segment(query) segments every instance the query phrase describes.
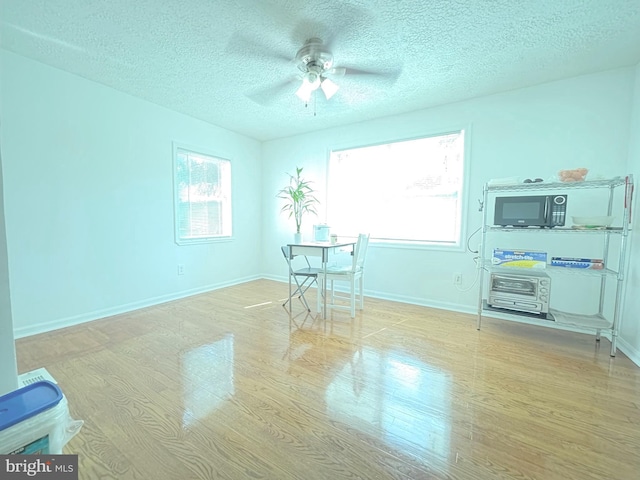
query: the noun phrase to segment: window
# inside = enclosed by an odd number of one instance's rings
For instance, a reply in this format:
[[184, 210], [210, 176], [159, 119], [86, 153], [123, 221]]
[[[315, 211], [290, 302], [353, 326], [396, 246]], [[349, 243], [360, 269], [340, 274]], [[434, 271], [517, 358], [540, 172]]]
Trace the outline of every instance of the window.
[[334, 151], [330, 153], [327, 198], [327, 221], [332, 231], [341, 236], [356, 236], [360, 232], [369, 232], [374, 239], [384, 241], [454, 245], [460, 245], [464, 156], [464, 131], [460, 130], [452, 133], [379, 145]]
[[231, 161], [176, 147], [174, 156], [175, 160], [174, 170], [176, 243], [183, 244], [201, 242], [231, 236], [232, 230], [231, 191]]

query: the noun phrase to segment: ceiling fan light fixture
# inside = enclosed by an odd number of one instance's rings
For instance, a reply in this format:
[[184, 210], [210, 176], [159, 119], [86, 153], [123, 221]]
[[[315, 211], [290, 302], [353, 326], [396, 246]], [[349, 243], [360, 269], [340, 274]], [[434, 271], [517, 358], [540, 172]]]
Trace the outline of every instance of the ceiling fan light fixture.
[[328, 100], [339, 90], [339, 86], [334, 82], [331, 80], [327, 78], [325, 78], [321, 83], [320, 87], [325, 95], [326, 99]]
[[299, 88], [296, 92], [296, 94], [300, 99], [306, 103], [308, 103], [310, 99], [312, 92], [317, 89], [317, 85], [309, 82], [305, 76], [302, 82], [301, 86]]
[[305, 73], [302, 80], [302, 84], [296, 93], [296, 95], [302, 100], [307, 102], [309, 101], [313, 91], [317, 90], [321, 85], [321, 78], [319, 73], [315, 69], [311, 69]]

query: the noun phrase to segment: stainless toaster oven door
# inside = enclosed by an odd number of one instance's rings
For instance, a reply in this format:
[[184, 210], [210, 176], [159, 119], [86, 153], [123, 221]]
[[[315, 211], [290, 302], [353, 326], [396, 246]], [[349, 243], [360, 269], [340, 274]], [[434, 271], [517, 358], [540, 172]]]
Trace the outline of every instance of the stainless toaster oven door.
[[535, 279], [503, 275], [493, 275], [491, 279], [491, 291], [511, 295], [516, 295], [519, 297], [524, 297], [537, 298], [537, 282]]

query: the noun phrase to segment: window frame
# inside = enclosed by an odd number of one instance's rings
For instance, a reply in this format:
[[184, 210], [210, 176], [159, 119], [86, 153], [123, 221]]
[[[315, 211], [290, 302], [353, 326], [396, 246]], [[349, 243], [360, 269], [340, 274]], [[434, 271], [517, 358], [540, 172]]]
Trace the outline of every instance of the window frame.
[[[176, 244], [182, 246], [198, 244], [215, 243], [233, 240], [234, 209], [233, 211], [233, 164], [232, 160], [205, 148], [199, 147], [178, 142], [173, 142], [172, 147], [172, 165], [174, 216], [174, 240]], [[178, 162], [178, 155], [180, 151], [212, 158], [218, 160], [224, 161], [229, 163], [229, 173], [230, 177], [229, 182], [229, 209], [231, 218], [230, 233], [227, 235], [218, 235], [187, 239], [180, 237], [180, 208], [178, 184], [177, 172]]]
[[470, 186], [470, 158], [472, 127], [470, 124], [464, 124], [430, 130], [418, 130], [410, 135], [397, 137], [389, 137], [373, 142], [341, 142], [328, 146], [326, 152], [326, 176], [325, 180], [326, 202], [324, 213], [324, 222], [330, 225], [328, 217], [328, 206], [331, 201], [329, 197], [329, 189], [331, 156], [333, 152], [353, 149], [364, 148], [446, 135], [460, 132], [464, 132], [462, 177], [459, 213], [459, 237], [456, 242], [446, 243], [445, 242], [378, 238], [371, 236], [370, 245], [374, 244], [376, 247], [400, 249], [425, 250], [448, 251], [446, 252], [466, 251], [466, 244], [468, 209], [468, 202]]

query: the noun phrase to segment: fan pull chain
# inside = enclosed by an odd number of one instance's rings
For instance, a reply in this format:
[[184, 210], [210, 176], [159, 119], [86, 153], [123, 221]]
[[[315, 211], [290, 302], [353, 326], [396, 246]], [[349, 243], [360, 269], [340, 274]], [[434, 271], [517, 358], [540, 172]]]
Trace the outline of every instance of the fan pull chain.
[[[313, 115], [314, 117], [317, 116], [317, 97], [315, 92], [314, 91], [312, 96], [313, 100]], [[309, 108], [309, 101], [308, 101], [306, 102], [305, 103], [305, 108]]]
[[[313, 115], [314, 117], [317, 116], [317, 98], [314, 91], [313, 100]], [[309, 106], [309, 102], [305, 102], [305, 108], [308, 108]]]

